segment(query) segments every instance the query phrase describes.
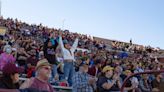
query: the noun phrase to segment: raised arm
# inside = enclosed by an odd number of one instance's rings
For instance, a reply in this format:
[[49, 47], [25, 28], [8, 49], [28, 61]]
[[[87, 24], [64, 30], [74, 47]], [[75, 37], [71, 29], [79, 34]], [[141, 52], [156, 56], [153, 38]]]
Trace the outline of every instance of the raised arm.
[[77, 37], [74, 43], [71, 48], [71, 49], [73, 52], [77, 49], [78, 43], [78, 39]]
[[59, 44], [63, 52], [64, 46], [63, 41], [61, 36], [62, 34], [61, 32], [59, 35]]

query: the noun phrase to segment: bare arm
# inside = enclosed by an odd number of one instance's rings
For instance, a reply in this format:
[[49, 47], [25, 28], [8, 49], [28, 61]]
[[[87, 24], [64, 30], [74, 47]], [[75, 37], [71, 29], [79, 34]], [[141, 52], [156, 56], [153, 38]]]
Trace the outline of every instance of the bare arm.
[[27, 79], [20, 87], [20, 89], [22, 89], [29, 88], [32, 84], [34, 80], [34, 78], [29, 78], [31, 79]]
[[105, 89], [109, 89], [115, 84], [116, 80], [113, 80], [115, 81], [111, 81], [113, 82], [109, 84], [108, 82], [107, 84], [107, 82], [102, 85], [103, 88]]
[[72, 44], [72, 48], [71, 48], [73, 52], [77, 49], [78, 43], [78, 39], [77, 37], [73, 45]]
[[59, 44], [61, 48], [61, 49], [63, 53], [64, 47], [63, 41], [61, 36], [61, 34], [59, 37]]

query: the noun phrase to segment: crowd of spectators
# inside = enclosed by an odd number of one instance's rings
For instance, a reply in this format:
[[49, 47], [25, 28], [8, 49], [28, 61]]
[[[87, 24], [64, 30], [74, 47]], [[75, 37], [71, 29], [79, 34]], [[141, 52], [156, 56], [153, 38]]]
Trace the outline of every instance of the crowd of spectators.
[[[96, 91], [101, 92], [119, 92], [123, 82], [125, 78], [129, 76], [133, 73], [135, 73], [153, 70], [160, 70], [164, 69], [164, 65], [158, 61], [157, 57], [150, 56], [151, 53], [158, 53], [158, 51], [150, 47], [146, 47], [132, 44], [132, 40], [130, 43], [126, 43], [114, 41], [112, 43], [112, 49], [115, 51], [108, 51], [106, 48], [107, 45], [102, 41], [97, 41], [89, 36], [76, 33], [69, 32], [69, 30], [65, 30], [50, 28], [46, 27], [41, 24], [37, 25], [30, 25], [24, 22], [18, 21], [16, 18], [15, 20], [10, 18], [4, 20], [2, 16], [0, 19], [0, 26], [7, 28], [6, 34], [0, 36], [0, 71], [3, 72], [2, 76], [2, 80], [8, 76], [11, 81], [4, 81], [4, 83], [11, 83], [11, 85], [4, 85], [0, 80], [0, 88], [17, 89], [35, 88], [41, 91], [46, 91], [50, 92], [54, 91], [51, 86], [45, 81], [49, 81], [52, 85], [61, 86], [68, 86], [73, 87], [72, 92], [92, 92]], [[129, 80], [124, 88], [128, 92], [144, 92], [159, 91], [159, 89], [162, 84], [164, 77], [164, 75], [157, 73], [159, 74], [139, 75], [134, 77]], [[19, 76], [18, 78], [19, 73], [27, 74], [26, 78], [31, 78], [26, 81], [20, 87], [18, 83]], [[18, 71], [19, 69], [14, 70], [10, 70], [11, 66], [15, 67], [20, 67], [22, 71]], [[36, 81], [33, 83], [29, 83], [29, 81]], [[10, 72], [9, 74], [5, 74], [5, 72]], [[115, 50], [122, 51], [124, 52], [118, 52]], [[15, 66], [11, 65], [15, 63]]]
[[112, 41], [111, 43], [112, 47], [112, 49], [122, 51], [127, 51], [133, 53], [139, 54], [152, 53], [159, 53], [157, 52], [161, 49], [159, 47], [155, 48], [154, 48], [150, 46], [146, 46], [134, 44], [133, 44], [131, 39], [129, 43], [128, 43], [116, 41]]

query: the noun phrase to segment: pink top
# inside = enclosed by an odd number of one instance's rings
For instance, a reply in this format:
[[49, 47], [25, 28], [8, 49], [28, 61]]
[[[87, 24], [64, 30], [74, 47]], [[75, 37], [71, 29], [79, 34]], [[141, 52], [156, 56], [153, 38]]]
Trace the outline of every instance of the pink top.
[[5, 65], [6, 64], [10, 62], [10, 63], [13, 62], [13, 63], [17, 60], [12, 56], [14, 55], [8, 54], [4, 52], [4, 54], [3, 52], [0, 56], [0, 70], [2, 70]]

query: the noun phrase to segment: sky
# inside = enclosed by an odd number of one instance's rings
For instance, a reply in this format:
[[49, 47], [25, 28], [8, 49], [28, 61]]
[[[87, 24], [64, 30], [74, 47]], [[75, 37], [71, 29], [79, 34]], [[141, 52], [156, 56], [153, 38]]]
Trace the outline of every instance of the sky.
[[2, 4], [2, 14], [4, 18], [17, 18], [22, 21], [26, 22], [30, 24], [39, 24], [41, 23], [49, 27], [68, 29], [72, 32], [76, 32], [104, 38], [122, 41], [127, 42], [132, 39], [134, 43], [147, 46], [150, 45], [154, 47], [159, 47], [164, 49], [164, 0], [1, 0]]

